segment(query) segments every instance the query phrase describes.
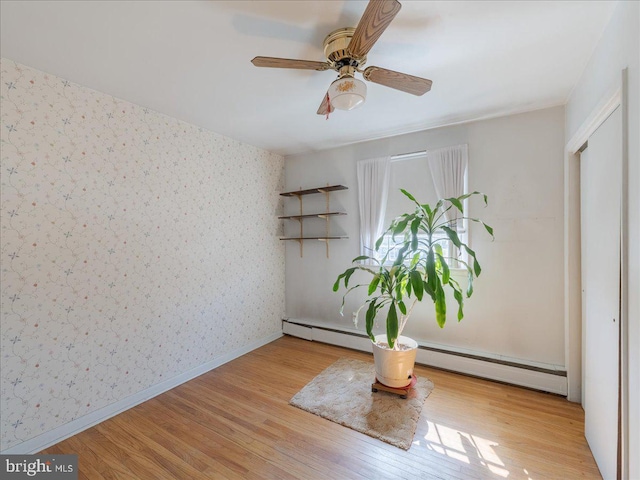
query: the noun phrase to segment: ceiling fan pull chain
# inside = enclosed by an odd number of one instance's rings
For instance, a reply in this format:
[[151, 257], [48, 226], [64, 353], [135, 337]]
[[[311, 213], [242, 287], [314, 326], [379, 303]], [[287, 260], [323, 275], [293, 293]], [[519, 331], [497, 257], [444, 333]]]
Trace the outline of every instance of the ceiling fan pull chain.
[[328, 106], [326, 114], [326, 119], [324, 120], [328, 120], [329, 119], [329, 115], [331, 111], [331, 104], [330, 99], [329, 92], [327, 92], [326, 97], [326, 101]]

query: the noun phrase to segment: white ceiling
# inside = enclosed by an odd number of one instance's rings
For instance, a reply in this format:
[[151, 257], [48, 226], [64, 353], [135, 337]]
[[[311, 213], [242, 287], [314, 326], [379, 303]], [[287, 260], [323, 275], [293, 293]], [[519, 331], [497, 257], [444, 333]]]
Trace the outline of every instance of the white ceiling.
[[432, 79], [432, 91], [419, 98], [369, 82], [366, 104], [350, 112], [337, 111], [327, 120], [315, 113], [336, 73], [253, 67], [249, 60], [258, 55], [323, 61], [322, 40], [333, 29], [356, 25], [367, 3], [357, 1], [1, 1], [0, 6], [2, 56], [253, 145], [285, 155], [316, 150], [458, 122], [565, 104], [616, 5], [610, 1], [402, 1], [402, 9], [369, 54], [366, 63]]

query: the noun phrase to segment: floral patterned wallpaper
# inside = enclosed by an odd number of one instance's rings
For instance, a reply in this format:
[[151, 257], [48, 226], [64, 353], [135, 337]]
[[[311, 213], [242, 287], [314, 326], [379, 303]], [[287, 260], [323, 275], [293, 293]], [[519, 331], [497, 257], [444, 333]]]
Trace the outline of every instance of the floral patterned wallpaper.
[[279, 192], [283, 184], [284, 158], [7, 60], [1, 59], [1, 333], [1, 451], [279, 331], [284, 308], [284, 247], [278, 239]]

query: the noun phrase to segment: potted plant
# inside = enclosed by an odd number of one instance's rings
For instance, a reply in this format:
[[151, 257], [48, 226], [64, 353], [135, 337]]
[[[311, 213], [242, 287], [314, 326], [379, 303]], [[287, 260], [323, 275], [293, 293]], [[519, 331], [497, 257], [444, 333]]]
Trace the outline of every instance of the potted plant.
[[[341, 281], [347, 290], [343, 296], [341, 311], [342, 315], [346, 296], [358, 288], [367, 287], [367, 299], [354, 314], [354, 322], [357, 326], [359, 311], [366, 307], [366, 331], [373, 344], [377, 380], [385, 385], [396, 388], [405, 387], [411, 382], [417, 347], [416, 341], [401, 334], [416, 304], [424, 299], [429, 299], [434, 303], [437, 324], [443, 328], [447, 319], [445, 287], [450, 288], [458, 306], [457, 317], [459, 322], [463, 317], [464, 296], [469, 297], [473, 294], [473, 280], [481, 274], [481, 268], [474, 251], [460, 239], [454, 227], [446, 217], [446, 212], [453, 208], [459, 211], [462, 219], [480, 223], [493, 238], [493, 229], [479, 219], [465, 217], [463, 203], [467, 198], [479, 195], [487, 202], [486, 195], [475, 192], [452, 198], [441, 199], [435, 205], [421, 204], [409, 193], [402, 189], [402, 193], [415, 203], [415, 211], [397, 216], [375, 244], [375, 251], [379, 253], [386, 236], [391, 235], [394, 245], [380, 258], [365, 255], [355, 258], [352, 266], [339, 275], [333, 286], [334, 291], [339, 290]], [[448, 259], [455, 261], [467, 271], [468, 282], [464, 294], [461, 286], [451, 275]], [[386, 311], [386, 334], [374, 336], [373, 329], [377, 314]], [[458, 257], [446, 255], [442, 247], [443, 242], [449, 242], [460, 252], [466, 252], [469, 260], [465, 261]], [[368, 283], [362, 283], [349, 287], [349, 280], [358, 269], [372, 276]], [[393, 262], [388, 261], [392, 254], [397, 255]]]

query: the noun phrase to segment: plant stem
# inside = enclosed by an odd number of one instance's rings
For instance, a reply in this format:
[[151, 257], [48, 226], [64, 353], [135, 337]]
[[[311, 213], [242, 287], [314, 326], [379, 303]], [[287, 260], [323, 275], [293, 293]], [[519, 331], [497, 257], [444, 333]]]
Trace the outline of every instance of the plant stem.
[[[410, 316], [415, 305], [417, 304], [418, 300], [419, 299], [415, 298], [408, 311], [406, 315], [402, 315], [398, 332], [398, 337], [400, 336]], [[396, 342], [396, 346], [397, 344], [399, 342]]]

